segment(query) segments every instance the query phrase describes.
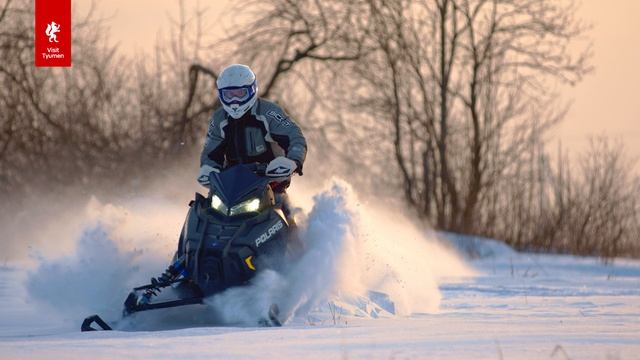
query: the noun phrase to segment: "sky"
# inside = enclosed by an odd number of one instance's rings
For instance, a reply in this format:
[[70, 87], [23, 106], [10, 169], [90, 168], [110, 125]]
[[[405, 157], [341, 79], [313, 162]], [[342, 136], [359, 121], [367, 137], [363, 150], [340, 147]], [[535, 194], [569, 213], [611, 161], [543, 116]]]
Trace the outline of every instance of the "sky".
[[621, 139], [632, 156], [640, 158], [640, 22], [638, 18], [640, 11], [640, 1], [632, 0], [583, 0], [579, 16], [594, 26], [590, 34], [593, 41], [594, 57], [591, 62], [595, 67], [594, 72], [572, 88], [565, 89], [562, 96], [573, 101], [572, 108], [556, 131], [563, 144], [575, 151], [582, 151], [587, 145], [589, 136], [603, 134]]
[[[110, 38], [123, 53], [134, 54], [144, 51], [152, 51], [158, 35], [162, 33], [167, 34], [166, 28], [169, 23], [169, 18], [178, 18], [180, 1], [175, 0], [72, 0], [73, 11], [79, 14], [85, 14], [93, 3], [98, 14], [108, 20], [107, 24], [110, 28]], [[211, 24], [219, 24], [225, 9], [231, 3], [227, 0], [183, 0], [187, 14], [199, 7], [207, 9], [205, 21]], [[213, 30], [223, 31], [221, 27], [214, 26]]]
[[[586, 150], [589, 137], [604, 134], [622, 140], [630, 156], [640, 158], [640, 22], [637, 17], [640, 12], [640, 0], [583, 0], [578, 16], [594, 26], [589, 35], [593, 42], [594, 57], [591, 62], [596, 70], [575, 86], [562, 88], [562, 97], [573, 104], [564, 121], [554, 130], [550, 139], [551, 145], [561, 141], [564, 148], [575, 154]], [[98, 2], [99, 11], [110, 18], [112, 40], [118, 44], [121, 51], [134, 54], [144, 51], [151, 51], [158, 35], [167, 24], [169, 15], [178, 11], [178, 0], [107, 0]], [[223, 33], [220, 25], [224, 8], [230, 3], [226, 0], [212, 1], [195, 1], [185, 0], [185, 6], [190, 10], [199, 4], [208, 6], [207, 18], [213, 25], [210, 30]], [[87, 7], [91, 0], [74, 0], [74, 7], [80, 12]]]

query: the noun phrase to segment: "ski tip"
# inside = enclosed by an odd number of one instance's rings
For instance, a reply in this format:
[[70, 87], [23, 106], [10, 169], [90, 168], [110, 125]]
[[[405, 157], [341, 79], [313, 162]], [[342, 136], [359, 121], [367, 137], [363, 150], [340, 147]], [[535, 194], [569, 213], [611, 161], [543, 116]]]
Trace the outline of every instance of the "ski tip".
[[258, 325], [260, 326], [267, 327], [281, 327], [282, 325], [282, 320], [281, 322], [279, 318], [280, 312], [278, 307], [276, 304], [272, 304], [268, 311], [268, 313], [266, 317], [262, 318], [258, 321]]
[[[93, 331], [98, 331], [102, 330], [105, 331], [109, 331], [113, 329], [102, 319], [96, 314], [85, 318], [81, 326], [81, 330], [82, 332]], [[98, 325], [101, 329], [97, 329], [92, 327], [94, 323]]]
[[268, 312], [269, 319], [272, 325], [272, 326], [281, 327], [282, 323], [279, 318], [280, 312], [279, 307], [275, 303], [270, 306], [269, 313]]

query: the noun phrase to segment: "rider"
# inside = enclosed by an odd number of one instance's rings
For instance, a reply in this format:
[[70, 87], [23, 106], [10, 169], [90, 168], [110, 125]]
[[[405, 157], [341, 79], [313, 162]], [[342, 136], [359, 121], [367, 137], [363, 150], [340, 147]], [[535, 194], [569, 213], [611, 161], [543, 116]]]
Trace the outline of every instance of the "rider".
[[258, 97], [256, 77], [254, 73], [247, 65], [234, 64], [225, 68], [216, 81], [218, 96], [222, 106], [213, 113], [208, 128], [200, 161], [201, 166], [197, 181], [204, 186], [209, 186], [209, 174], [236, 164], [253, 163], [267, 164], [266, 175], [281, 180], [273, 189], [277, 200], [282, 203], [283, 211], [291, 224], [294, 224], [285, 190], [289, 185], [291, 175], [295, 172], [301, 175], [307, 149], [306, 141], [301, 130], [278, 105]]
[[[247, 65], [234, 64], [225, 68], [217, 79], [218, 97], [223, 107], [214, 112], [210, 120], [200, 160], [200, 169], [197, 181], [208, 188], [210, 172], [219, 172], [223, 169], [237, 164], [252, 163], [267, 164], [265, 176], [273, 177], [276, 184], [273, 188], [276, 201], [280, 204], [290, 226], [295, 230], [295, 224], [285, 190], [289, 185], [291, 176], [296, 172], [301, 175], [307, 149], [306, 141], [299, 127], [285, 113], [279, 106], [257, 96], [257, 87], [256, 76]], [[173, 263], [160, 277], [151, 279], [152, 284], [164, 283], [179, 275], [176, 265], [177, 252]], [[294, 230], [288, 245], [293, 254], [299, 253], [304, 247]]]

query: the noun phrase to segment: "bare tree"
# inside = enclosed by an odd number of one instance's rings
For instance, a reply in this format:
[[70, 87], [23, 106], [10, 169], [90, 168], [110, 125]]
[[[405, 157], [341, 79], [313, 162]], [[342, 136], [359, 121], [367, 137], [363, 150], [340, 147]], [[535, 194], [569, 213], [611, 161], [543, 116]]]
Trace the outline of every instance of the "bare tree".
[[188, 77], [186, 71], [175, 71], [194, 61], [190, 52], [197, 46], [198, 32], [186, 34], [192, 27], [198, 28], [198, 13], [192, 17], [183, 16], [174, 23], [176, 30], [168, 46], [168, 53], [157, 52], [154, 66], [143, 60], [134, 61], [119, 55], [106, 37], [105, 20], [97, 17], [93, 6], [84, 14], [75, 14], [73, 43], [75, 59], [72, 68], [38, 68], [34, 66], [33, 21], [33, 2], [25, 0], [8, 1], [0, 10], [0, 80], [3, 84], [0, 96], [0, 194], [16, 197], [42, 186], [73, 185], [81, 188], [117, 182], [145, 173], [147, 169], [160, 161], [165, 165], [180, 155], [180, 144], [185, 141], [185, 132], [195, 139], [197, 131], [183, 128], [180, 116]]
[[379, 50], [355, 65], [359, 75], [372, 87], [364, 96], [368, 101], [360, 101], [361, 109], [370, 109], [372, 117], [386, 116], [395, 146], [395, 159], [403, 179], [405, 199], [424, 217], [433, 221], [438, 228], [468, 232], [484, 232], [480, 215], [501, 185], [500, 178], [506, 176], [509, 170], [527, 157], [528, 143], [541, 141], [544, 130], [560, 119], [564, 109], [548, 113], [534, 112], [532, 107], [544, 104], [554, 106], [545, 90], [551, 81], [577, 81], [587, 72], [588, 48], [577, 56], [569, 56], [569, 45], [587, 29], [575, 19], [570, 6], [561, 6], [549, 1], [404, 1], [370, 1], [370, 25]]
[[[337, 119], [315, 121], [318, 106], [324, 106], [319, 92], [337, 72], [336, 64], [358, 59], [364, 51], [362, 47], [364, 32], [355, 30], [362, 27], [362, 2], [272, 0], [268, 1], [255, 1], [241, 4], [242, 12], [250, 16], [250, 23], [234, 24], [235, 29], [212, 50], [227, 49], [232, 51], [221, 51], [217, 61], [221, 64], [239, 62], [249, 64], [258, 74], [259, 96], [276, 100], [299, 120], [308, 133], [314, 131], [325, 139], [324, 132], [342, 129], [343, 123]], [[183, 123], [192, 123], [196, 118], [200, 121], [218, 107], [217, 98], [196, 101], [198, 90], [212, 92], [217, 73], [212, 66], [194, 62], [190, 67], [189, 90], [183, 110]], [[209, 80], [205, 88], [200, 87], [203, 80]], [[310, 96], [302, 99], [300, 89]], [[319, 76], [327, 76], [325, 80], [318, 84]]]
[[577, 83], [590, 69], [588, 44], [576, 55], [569, 51], [588, 28], [575, 17], [575, 4], [545, 0], [366, 0], [351, 1], [267, 0], [240, 4], [247, 22], [232, 25], [228, 38], [211, 43], [206, 7], [189, 12], [182, 1], [167, 39], [160, 39], [151, 60], [123, 58], [102, 36], [105, 24], [90, 11], [74, 25], [74, 67], [70, 69], [45, 69], [33, 67], [32, 0], [8, 0], [0, 9], [0, 99], [0, 196], [19, 195], [49, 183], [86, 187], [92, 184], [114, 184], [145, 174], [159, 162], [165, 165], [197, 151], [210, 115], [219, 105], [215, 89], [218, 68], [235, 61], [251, 65], [258, 73], [259, 95], [278, 101], [301, 123], [315, 153], [356, 182], [375, 183], [379, 188], [400, 189], [408, 206], [435, 228], [500, 238], [519, 248], [614, 256], [618, 254], [639, 255], [640, 211], [639, 186], [620, 150], [603, 140], [595, 141], [578, 168], [573, 168], [561, 149], [554, 167], [544, 143], [548, 129], [562, 119], [567, 109], [550, 89], [557, 83]]
[[638, 247], [637, 231], [638, 227], [638, 196], [640, 189], [637, 177], [632, 176], [633, 163], [625, 159], [623, 155], [623, 149], [621, 145], [613, 145], [605, 138], [592, 139], [590, 150], [580, 158], [580, 171], [574, 181], [575, 190], [572, 194], [573, 212], [572, 216], [563, 217], [564, 223], [568, 228], [566, 234], [571, 251], [578, 254], [599, 254], [606, 257], [613, 257], [619, 254], [627, 254]]

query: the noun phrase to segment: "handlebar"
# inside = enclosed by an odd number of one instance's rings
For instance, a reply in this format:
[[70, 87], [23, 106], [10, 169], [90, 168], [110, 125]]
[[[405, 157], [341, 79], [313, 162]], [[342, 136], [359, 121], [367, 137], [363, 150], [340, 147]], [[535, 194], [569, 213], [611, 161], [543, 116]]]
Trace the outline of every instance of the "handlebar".
[[227, 171], [232, 168], [237, 167], [242, 167], [252, 172], [256, 175], [262, 177], [266, 177], [266, 174], [267, 164], [259, 163], [247, 163], [245, 164], [237, 164], [223, 169], [219, 169], [214, 173], [221, 173]]
[[260, 176], [265, 176], [266, 174], [267, 164], [261, 163], [253, 163], [249, 164], [241, 164], [246, 167], [257, 175]]

